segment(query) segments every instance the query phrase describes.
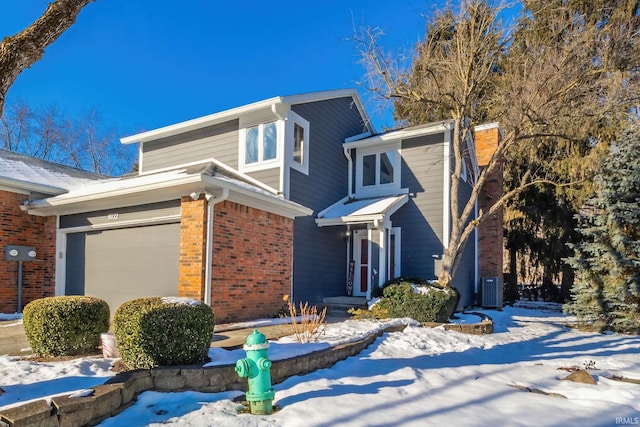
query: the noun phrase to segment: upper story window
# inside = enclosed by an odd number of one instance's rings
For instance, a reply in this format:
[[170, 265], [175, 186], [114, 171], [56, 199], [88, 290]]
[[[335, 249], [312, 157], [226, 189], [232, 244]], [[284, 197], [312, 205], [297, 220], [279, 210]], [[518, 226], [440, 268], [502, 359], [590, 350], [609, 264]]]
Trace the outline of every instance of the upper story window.
[[380, 153], [364, 155], [362, 158], [362, 186], [368, 186], [390, 184], [394, 182], [394, 174], [396, 153], [393, 151], [389, 151]]
[[394, 194], [400, 191], [400, 153], [398, 148], [389, 146], [377, 148], [360, 148], [357, 150], [355, 163], [356, 171], [355, 175], [356, 179], [356, 192], [359, 196], [366, 197], [374, 197], [380, 195]]
[[308, 121], [293, 111], [290, 111], [286, 123], [286, 142], [285, 151], [288, 165], [294, 169], [305, 174], [309, 174], [310, 130], [310, 125]]
[[293, 160], [300, 165], [304, 165], [305, 138], [305, 134], [304, 127], [297, 123], [294, 123], [293, 148]]
[[251, 165], [277, 159], [278, 134], [276, 121], [246, 128], [244, 165]]

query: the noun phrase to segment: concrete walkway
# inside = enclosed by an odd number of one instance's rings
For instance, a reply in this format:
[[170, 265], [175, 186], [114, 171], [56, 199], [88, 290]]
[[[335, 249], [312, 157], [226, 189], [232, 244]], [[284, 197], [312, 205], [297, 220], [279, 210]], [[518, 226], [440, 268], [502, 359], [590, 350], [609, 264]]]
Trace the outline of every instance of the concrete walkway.
[[[275, 340], [284, 336], [291, 335], [291, 328], [289, 324], [267, 324], [267, 321], [261, 321], [254, 324], [250, 322], [239, 324], [232, 324], [216, 325], [214, 329], [214, 334], [211, 347], [218, 347], [230, 349], [241, 348], [249, 334], [256, 328], [270, 340]], [[27, 356], [32, 354], [30, 347], [25, 335], [23, 325], [21, 320], [11, 320], [7, 321], [0, 321], [0, 355], [19, 356]], [[328, 323], [338, 322], [346, 319], [346, 316], [331, 316], [326, 319]]]

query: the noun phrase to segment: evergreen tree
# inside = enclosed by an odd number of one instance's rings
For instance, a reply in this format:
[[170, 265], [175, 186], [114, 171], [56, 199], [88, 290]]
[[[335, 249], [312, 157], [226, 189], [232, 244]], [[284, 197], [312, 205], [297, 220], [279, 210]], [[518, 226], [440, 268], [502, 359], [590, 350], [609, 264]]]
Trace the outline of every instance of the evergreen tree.
[[576, 254], [567, 260], [576, 271], [576, 280], [572, 291], [574, 300], [566, 306], [567, 311], [576, 315], [580, 321], [599, 329], [608, 329], [619, 332], [640, 333], [640, 139], [640, 127], [636, 126], [622, 133], [617, 142], [611, 145], [608, 154], [603, 161], [601, 172], [595, 182], [597, 195], [583, 208], [578, 217], [579, 226], [578, 231], [582, 237], [581, 242], [572, 246]]

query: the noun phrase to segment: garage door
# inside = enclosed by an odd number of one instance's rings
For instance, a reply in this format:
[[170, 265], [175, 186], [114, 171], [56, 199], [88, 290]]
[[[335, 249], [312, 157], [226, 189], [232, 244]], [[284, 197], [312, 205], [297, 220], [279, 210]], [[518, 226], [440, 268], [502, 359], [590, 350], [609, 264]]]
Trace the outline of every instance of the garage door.
[[109, 304], [112, 315], [123, 302], [140, 297], [153, 296], [169, 296], [177, 294], [178, 286], [179, 245], [180, 223], [165, 224], [67, 234], [66, 284], [65, 293], [69, 295], [84, 295], [97, 297], [106, 300]]

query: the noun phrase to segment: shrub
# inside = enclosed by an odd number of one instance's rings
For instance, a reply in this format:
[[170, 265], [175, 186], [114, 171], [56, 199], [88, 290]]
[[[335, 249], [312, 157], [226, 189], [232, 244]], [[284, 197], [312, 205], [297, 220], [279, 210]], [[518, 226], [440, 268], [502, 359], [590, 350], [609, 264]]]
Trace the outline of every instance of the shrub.
[[185, 298], [168, 298], [153, 297], [137, 299], [123, 303], [116, 311], [114, 317], [114, 333], [122, 361], [129, 369], [150, 368], [160, 366], [171, 366], [201, 363], [207, 360], [214, 327], [214, 316], [210, 307], [198, 301]]
[[[289, 295], [284, 295], [283, 300], [287, 303], [288, 315], [291, 321], [290, 326], [291, 332], [297, 342], [304, 343], [315, 342], [326, 331], [326, 322], [325, 320], [327, 308], [323, 308], [319, 314], [316, 306], [310, 306], [308, 302], [299, 302], [300, 313], [299, 314], [295, 304], [291, 302]], [[298, 315], [300, 315], [300, 320], [298, 320]]]
[[67, 356], [83, 354], [95, 351], [100, 343], [100, 334], [108, 331], [110, 314], [108, 304], [103, 300], [96, 298], [84, 296], [57, 296], [34, 300], [25, 306], [23, 312], [23, 322], [26, 336], [35, 354], [39, 356]]
[[417, 292], [413, 284], [408, 282], [402, 282], [395, 284], [391, 284], [385, 287], [383, 293], [383, 297], [378, 303], [378, 310], [385, 310], [389, 313], [389, 317], [409, 317], [421, 322], [432, 322], [445, 323], [454, 311], [459, 298], [459, 292], [454, 288], [449, 287], [444, 288], [433, 285], [421, 285], [423, 291]]

